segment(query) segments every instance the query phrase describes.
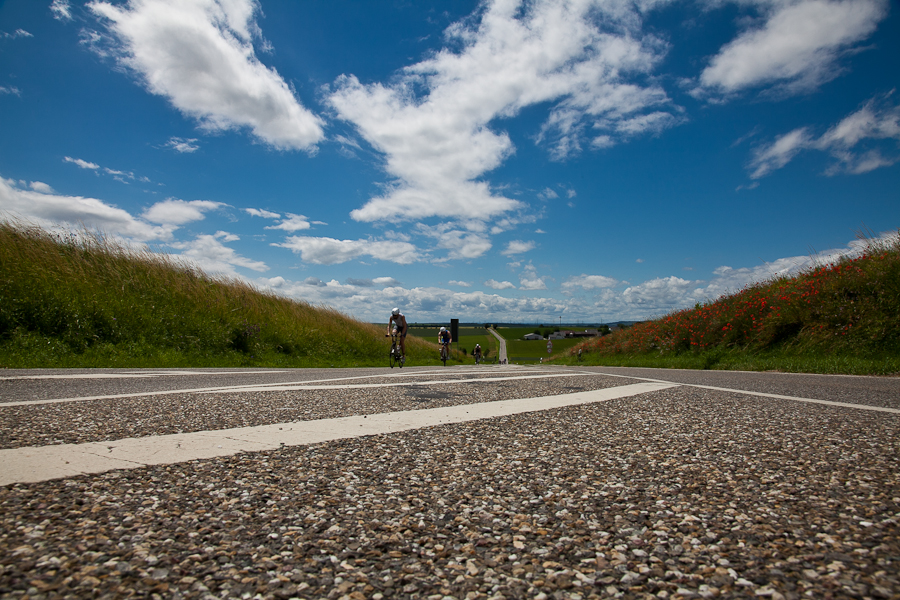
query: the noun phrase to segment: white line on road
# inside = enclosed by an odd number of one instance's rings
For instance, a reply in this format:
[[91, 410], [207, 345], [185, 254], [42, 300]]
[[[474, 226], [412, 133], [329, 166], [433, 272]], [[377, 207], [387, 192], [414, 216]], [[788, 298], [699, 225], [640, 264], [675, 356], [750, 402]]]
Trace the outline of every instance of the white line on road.
[[584, 374], [564, 372], [535, 375], [522, 375], [516, 376], [443, 380], [390, 382], [386, 383], [356, 384], [324, 385], [288, 384], [268, 384], [254, 385], [238, 388], [228, 388], [206, 393], [223, 393], [273, 391], [321, 390], [338, 389], [357, 389], [389, 387], [437, 385], [450, 385], [464, 383], [480, 383], [506, 381], [515, 381], [535, 379], [548, 379], [566, 377], [584, 376]]
[[169, 464], [283, 447], [307, 445], [363, 436], [385, 434], [432, 426], [492, 418], [623, 398], [670, 388], [678, 385], [647, 382], [591, 391], [526, 399], [518, 399], [427, 409], [274, 424], [262, 426], [126, 439], [111, 441], [0, 450], [0, 486], [15, 483], [36, 482], [119, 469], [128, 469], [151, 465]]
[[81, 373], [65, 374], [31, 375], [0, 377], [0, 381], [27, 380], [81, 379], [119, 379], [152, 378], [167, 376], [220, 375], [248, 375], [282, 373], [291, 372], [287, 370], [277, 371], [219, 371], [215, 372], [205, 371], [176, 371], [156, 372], [152, 371], [109, 373]]
[[[277, 384], [244, 385], [134, 392], [119, 394], [35, 400], [27, 400], [7, 402], [0, 401], [0, 407], [26, 406], [58, 403], [116, 399], [197, 393], [213, 393], [275, 391], [286, 389], [298, 390], [303, 389], [345, 389], [354, 385], [326, 386], [317, 386], [312, 384], [335, 381], [348, 381], [360, 379], [373, 379], [385, 376], [377, 374], [372, 375], [316, 380], [288, 382]], [[489, 376], [483, 378], [460, 380], [447, 380], [434, 383], [450, 383], [480, 381], [484, 382], [533, 378], [548, 378], [581, 375], [574, 373], [545, 373], [540, 375], [521, 375], [513, 377], [491, 377], [493, 373], [485, 371], [476, 371]], [[436, 373], [455, 375], [471, 374], [469, 372], [447, 371], [438, 371], [434, 372], [410, 372], [403, 374], [390, 374], [387, 378], [393, 378], [432, 375]], [[367, 387], [413, 385], [427, 385], [433, 382], [400, 382], [381, 384], [359, 384], [354, 387]], [[501, 374], [506, 371], [497, 371]]]
[[870, 405], [845, 402], [822, 400], [769, 393], [719, 387], [679, 382], [673, 382], [659, 379], [591, 371], [584, 371], [583, 373], [592, 373], [614, 377], [659, 383], [666, 383], [674, 385], [704, 389], [769, 398], [797, 401], [809, 403], [866, 410], [896, 414], [900, 414], [900, 409]]

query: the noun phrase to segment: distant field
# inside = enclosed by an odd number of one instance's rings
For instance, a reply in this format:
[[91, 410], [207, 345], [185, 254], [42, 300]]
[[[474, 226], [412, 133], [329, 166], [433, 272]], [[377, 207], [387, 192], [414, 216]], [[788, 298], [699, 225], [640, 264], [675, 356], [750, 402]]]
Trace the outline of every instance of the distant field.
[[[483, 350], [488, 350], [486, 356], [488, 361], [492, 361], [498, 357], [498, 341], [482, 327], [459, 327], [459, 342], [452, 344], [453, 349], [465, 350], [471, 360], [471, 354], [476, 344], [480, 344]], [[437, 342], [439, 327], [430, 326], [424, 327], [410, 326], [409, 331], [409, 335], [425, 339], [429, 341]]]
[[509, 361], [514, 363], [516, 357], [542, 358], [553, 357], [566, 353], [570, 349], [584, 341], [581, 337], [568, 339], [552, 340], [552, 354], [548, 354], [547, 349], [547, 340], [530, 340], [526, 341], [521, 339], [507, 340], [507, 354]]

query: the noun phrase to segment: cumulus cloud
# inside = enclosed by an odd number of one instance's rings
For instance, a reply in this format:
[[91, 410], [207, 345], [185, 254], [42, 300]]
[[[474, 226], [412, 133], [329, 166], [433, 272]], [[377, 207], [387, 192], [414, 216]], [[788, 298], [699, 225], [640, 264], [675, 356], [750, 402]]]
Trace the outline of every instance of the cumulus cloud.
[[886, 17], [888, 10], [888, 0], [810, 0], [790, 1], [778, 0], [771, 2], [758, 2], [765, 14], [762, 26], [751, 27], [723, 47], [701, 74], [700, 83], [706, 91], [728, 94], [759, 86], [775, 85], [784, 92], [809, 90], [837, 76], [841, 71], [838, 62], [843, 53], [872, 34], [880, 21]]
[[525, 290], [546, 290], [547, 286], [542, 277], [538, 277], [537, 270], [533, 265], [529, 264], [524, 267], [522, 272], [519, 277], [520, 281], [520, 289]]
[[450, 260], [469, 260], [477, 258], [486, 253], [492, 246], [488, 237], [481, 232], [463, 231], [455, 228], [453, 224], [444, 223], [431, 227], [419, 223], [415, 229], [416, 233], [436, 240], [436, 249], [448, 251], [445, 257], [436, 259], [436, 262], [444, 262]]
[[825, 173], [832, 174], [843, 172], [853, 174], [865, 173], [880, 167], [893, 165], [900, 160], [900, 105], [892, 105], [889, 101], [892, 94], [881, 97], [873, 98], [818, 137], [811, 134], [809, 127], [798, 128], [757, 149], [749, 165], [752, 170], [750, 178], [759, 179], [786, 165], [800, 152], [806, 150], [816, 150], [829, 153], [836, 161]]
[[489, 279], [484, 282], [484, 284], [486, 287], [497, 290], [510, 289], [515, 289], [516, 285], [508, 281], [503, 281], [501, 282], [493, 279]]
[[495, 128], [496, 120], [513, 116], [526, 107], [552, 101], [551, 115], [541, 133], [541, 139], [553, 145], [556, 156], [574, 153], [585, 122], [602, 119], [605, 125], [636, 117], [648, 108], [670, 103], [660, 86], [625, 80], [646, 75], [666, 50], [656, 38], [639, 35], [639, 14], [619, 3], [542, 1], [538, 2], [487, 1], [479, 13], [446, 29], [447, 47], [431, 57], [405, 69], [392, 84], [362, 84], [354, 75], [339, 78], [329, 100], [339, 117], [353, 123], [362, 137], [375, 149], [385, 155], [385, 168], [395, 181], [385, 194], [371, 199], [350, 215], [358, 221], [376, 221], [391, 218], [421, 219], [430, 217], [488, 220], [521, 207], [521, 202], [495, 192], [481, 177], [498, 166], [515, 151], [508, 134]]
[[620, 283], [617, 279], [599, 275], [594, 275], [582, 274], [580, 275], [571, 277], [564, 281], [561, 286], [562, 290], [571, 292], [576, 288], [587, 290], [609, 288], [614, 287]]
[[40, 184], [30, 189], [23, 189], [13, 180], [8, 180], [0, 177], [0, 211], [22, 218], [40, 225], [51, 227], [62, 224], [77, 227], [82, 225], [99, 230], [105, 233], [138, 241], [162, 241], [171, 239], [175, 226], [167, 223], [161, 226], [155, 226], [136, 218], [129, 213], [97, 199], [78, 196], [69, 196], [49, 193], [47, 184]]
[[324, 136], [322, 120], [299, 103], [292, 90], [276, 71], [263, 65], [255, 55], [253, 40], [261, 40], [261, 33], [255, 19], [259, 4], [251, 0], [131, 0], [126, 5], [94, 0], [86, 6], [105, 23], [114, 40], [113, 50], [120, 63], [139, 76], [149, 92], [166, 98], [181, 112], [198, 120], [202, 128], [212, 131], [248, 128], [259, 141], [279, 149], [312, 149]]
[[225, 204], [218, 202], [198, 200], [194, 201], [186, 201], [174, 198], [170, 198], [154, 204], [144, 211], [142, 215], [146, 220], [157, 223], [169, 225], [182, 225], [189, 222], [204, 220], [206, 211], [216, 210]]
[[395, 287], [400, 285], [400, 282], [392, 277], [377, 277], [372, 280], [372, 282], [375, 286], [386, 287]]
[[454, 280], [450, 280], [449, 282], [448, 280], [448, 285], [463, 287], [467, 288], [472, 286], [471, 282], [460, 281]]
[[655, 308], [664, 307], [674, 307], [679, 305], [686, 293], [693, 290], [698, 283], [671, 276], [664, 278], [657, 278], [635, 286], [630, 286], [621, 293], [625, 302], [632, 305], [642, 305]]
[[300, 254], [302, 261], [314, 264], [328, 265], [344, 263], [365, 256], [377, 259], [403, 264], [410, 264], [419, 260], [419, 253], [415, 246], [409, 242], [369, 240], [341, 240], [323, 237], [290, 236], [282, 243], [272, 243], [273, 246], [286, 248]]
[[504, 255], [510, 256], [527, 252], [533, 249], [536, 244], [532, 241], [527, 241], [515, 240], [509, 242], [506, 248], [500, 253]]
[[242, 256], [232, 249], [221, 242], [231, 242], [240, 240], [238, 236], [220, 231], [213, 235], [206, 234], [197, 236], [194, 240], [183, 242], [173, 242], [168, 245], [182, 251], [179, 255], [197, 264], [206, 272], [233, 276], [237, 274], [235, 267], [241, 267], [260, 272], [268, 270], [268, 266], [263, 262], [250, 259]]
[[39, 192], [43, 194], [53, 194], [55, 193], [51, 186], [43, 182], [38, 181], [34, 181], [29, 183], [29, 187], [33, 190]]
[[265, 227], [265, 229], [282, 230], [292, 232], [303, 230], [310, 229], [311, 225], [305, 216], [287, 213], [287, 218], [283, 219], [279, 224]]

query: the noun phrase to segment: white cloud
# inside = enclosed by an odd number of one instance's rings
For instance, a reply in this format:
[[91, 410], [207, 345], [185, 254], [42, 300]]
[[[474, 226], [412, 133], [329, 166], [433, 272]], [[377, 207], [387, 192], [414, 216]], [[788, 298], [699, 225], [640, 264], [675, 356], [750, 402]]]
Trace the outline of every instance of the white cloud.
[[33, 190], [40, 193], [45, 194], [53, 194], [55, 193], [51, 186], [43, 182], [34, 181], [29, 183], [29, 187]]
[[83, 169], [96, 170], [100, 169], [100, 166], [98, 164], [80, 159], [73, 158], [66, 156], [64, 158], [64, 162], [72, 163], [78, 166]]
[[292, 232], [303, 230], [310, 229], [311, 225], [305, 216], [301, 215], [296, 215], [291, 213], [287, 213], [287, 218], [283, 219], [278, 225], [264, 227], [265, 229], [282, 230]]
[[580, 288], [586, 290], [608, 288], [614, 287], [620, 283], [617, 279], [599, 275], [593, 275], [581, 274], [581, 275], [570, 277], [562, 283], [561, 288], [565, 291], [571, 291], [576, 288]]
[[238, 236], [220, 231], [213, 235], [199, 235], [194, 240], [186, 242], [173, 242], [168, 245], [172, 247], [183, 251], [180, 256], [197, 264], [206, 272], [236, 276], [235, 267], [241, 267], [260, 272], [268, 270], [268, 266], [264, 262], [252, 260], [242, 256], [233, 249], [224, 245], [222, 241], [230, 242], [239, 240]]
[[513, 116], [526, 106], [556, 101], [540, 139], [552, 141], [557, 155], [574, 153], [584, 118], [601, 118], [610, 123], [638, 116], [645, 108], [670, 102], [661, 87], [624, 82], [625, 76], [646, 74], [665, 51], [656, 38], [639, 38], [633, 23], [638, 15], [619, 4], [547, 0], [529, 3], [501, 0], [486, 3], [479, 17], [457, 23], [446, 30], [447, 48], [403, 71], [393, 85], [363, 84], [353, 75], [339, 79], [329, 101], [341, 118], [353, 123], [366, 141], [386, 156], [385, 169], [395, 179], [388, 191], [350, 214], [358, 221], [375, 221], [393, 218], [421, 219], [433, 216], [485, 221], [521, 207], [521, 202], [496, 193], [480, 178], [500, 164], [515, 151], [508, 135], [491, 127], [496, 120]]
[[0, 32], [0, 37], [10, 39], [23, 38], [27, 38], [34, 37], [32, 33], [22, 29], [18, 29], [11, 34], [7, 32]]
[[419, 260], [419, 252], [413, 244], [399, 241], [355, 240], [339, 240], [331, 238], [321, 237], [291, 236], [282, 243], [272, 243], [273, 246], [286, 248], [301, 255], [302, 261], [314, 264], [328, 265], [344, 263], [365, 256], [401, 264], [410, 264]]
[[454, 280], [450, 280], [449, 282], [448, 280], [448, 285], [463, 287], [467, 288], [472, 286], [471, 282], [460, 281]]
[[200, 146], [195, 142], [199, 141], [195, 138], [187, 138], [173, 137], [164, 145], [180, 153], [192, 153], [198, 150]]
[[888, 0], [806, 0], [794, 1], [777, 0], [757, 3], [768, 12], [763, 26], [749, 29], [723, 47], [701, 74], [700, 84], [709, 91], [727, 94], [758, 86], [775, 84], [785, 91], [797, 91], [808, 90], [834, 78], [840, 73], [838, 61], [843, 52], [869, 36], [888, 12]]
[[0, 94], [8, 94], [10, 95], [21, 96], [21, 92], [18, 88], [14, 86], [10, 87], [4, 86], [0, 86]]
[[536, 268], [530, 264], [524, 267], [523, 271], [520, 275], [520, 289], [525, 290], [546, 290], [547, 288], [543, 278], [539, 277]]
[[[900, 153], [897, 146], [900, 141], [900, 106], [888, 104], [891, 93], [883, 97], [871, 99], [858, 110], [844, 118], [818, 138], [812, 136], [807, 127], [797, 129], [776, 139], [773, 143], [757, 149], [749, 165], [752, 170], [751, 178], [758, 179], [784, 166], [802, 150], [817, 150], [829, 153], [836, 161], [825, 173], [832, 174], [843, 172], [854, 174], [864, 173], [881, 167], [893, 165], [900, 160]], [[882, 143], [880, 148], [871, 146], [887, 139], [887, 144]]]
[[53, 0], [50, 6], [52, 12], [55, 19], [64, 21], [72, 19], [70, 4], [68, 0]]
[[527, 241], [515, 240], [509, 242], [506, 248], [500, 253], [506, 256], [510, 256], [527, 252], [533, 249], [537, 245], [532, 241]]
[[693, 290], [698, 282], [689, 281], [673, 276], [663, 278], [657, 278], [638, 285], [626, 288], [622, 293], [623, 300], [628, 304], [646, 307], [655, 310], [662, 308], [673, 308], [682, 304], [686, 293]]
[[421, 224], [417, 225], [415, 231], [420, 234], [437, 240], [436, 248], [449, 251], [445, 258], [435, 259], [439, 262], [456, 259], [469, 260], [480, 257], [493, 246], [486, 235], [476, 232], [468, 232], [455, 229], [453, 224], [444, 223], [431, 227]]
[[258, 140], [279, 149], [311, 149], [323, 139], [322, 120], [300, 104], [291, 89], [276, 71], [263, 65], [254, 54], [253, 40], [262, 38], [254, 17], [259, 6], [254, 0], [131, 0], [125, 5], [115, 5], [100, 0], [86, 5], [97, 16], [103, 18], [118, 44], [115, 51], [120, 62], [139, 76], [149, 92], [165, 97], [181, 112], [199, 120], [202, 127], [212, 132], [247, 127]]
[[147, 221], [170, 225], [182, 225], [189, 222], [204, 220], [206, 211], [216, 210], [225, 204], [218, 202], [198, 200], [194, 201], [186, 201], [174, 198], [170, 198], [154, 204], [144, 211], [142, 215]]
[[[175, 227], [168, 224], [160, 227], [151, 225], [135, 218], [127, 212], [97, 199], [40, 192], [36, 190], [25, 190], [18, 187], [15, 181], [0, 178], [0, 211], [41, 225], [50, 227], [63, 224], [75, 227], [82, 225], [116, 236], [120, 236], [138, 241], [170, 240]], [[43, 183], [37, 188], [46, 190]]]
[[753, 170], [750, 178], [757, 179], [767, 175], [772, 171], [782, 168], [803, 149], [810, 147], [811, 141], [807, 128], [799, 128], [777, 138], [771, 145], [758, 149], [755, 153], [750, 165]]
[[261, 209], [249, 208], [245, 208], [244, 211], [252, 216], [254, 216], [271, 219], [276, 219], [281, 218], [281, 214]]
[[395, 287], [401, 284], [395, 279], [391, 277], [377, 277], [372, 280], [372, 282], [375, 286], [386, 287]]
[[484, 282], [484, 284], [486, 287], [497, 290], [510, 289], [515, 289], [516, 285], [508, 281], [503, 281], [501, 282], [493, 279], [489, 279]]

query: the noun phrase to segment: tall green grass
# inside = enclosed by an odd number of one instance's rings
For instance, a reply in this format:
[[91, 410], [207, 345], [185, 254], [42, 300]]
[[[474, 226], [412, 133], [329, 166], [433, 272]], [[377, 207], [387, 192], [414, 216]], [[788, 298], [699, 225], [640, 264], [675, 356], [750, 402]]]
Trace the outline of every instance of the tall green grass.
[[589, 364], [694, 368], [718, 368], [864, 374], [894, 374], [900, 372], [900, 237], [881, 239], [864, 239], [866, 248], [859, 256], [843, 258], [834, 263], [817, 265], [793, 277], [780, 277], [752, 285], [736, 293], [690, 309], [674, 312], [659, 319], [639, 324], [584, 343], [573, 349], [564, 362], [574, 362], [578, 350], [582, 349], [582, 362]]
[[[55, 367], [82, 367], [387, 366], [389, 342], [384, 328], [354, 320], [330, 308], [284, 298], [236, 280], [209, 276], [190, 264], [148, 249], [137, 250], [118, 244], [103, 235], [84, 231], [77, 234], [57, 234], [15, 221], [0, 222], [0, 367], [13, 368]], [[408, 364], [437, 364], [437, 345], [411, 338], [407, 340]]]

